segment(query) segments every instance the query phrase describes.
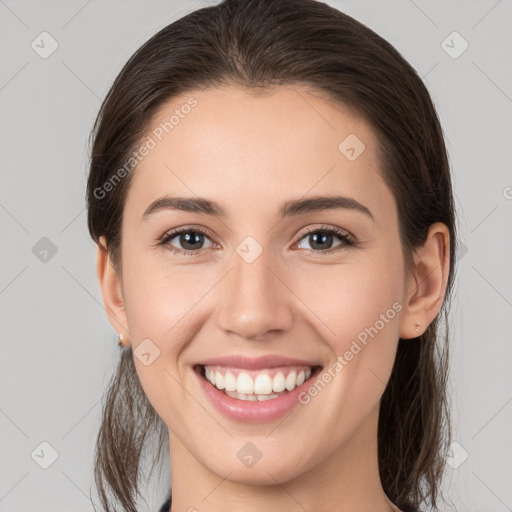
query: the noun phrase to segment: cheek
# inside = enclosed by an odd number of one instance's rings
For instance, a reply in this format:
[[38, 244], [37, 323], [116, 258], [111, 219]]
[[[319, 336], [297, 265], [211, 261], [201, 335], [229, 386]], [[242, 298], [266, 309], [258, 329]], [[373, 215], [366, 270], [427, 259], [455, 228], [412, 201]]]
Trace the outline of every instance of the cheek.
[[166, 258], [165, 249], [158, 249], [159, 254], [155, 251], [150, 255], [134, 251], [126, 259], [126, 272], [123, 272], [125, 301], [130, 333], [136, 338], [147, 337], [164, 342], [168, 345], [172, 340], [182, 338], [178, 335], [185, 328], [191, 314], [201, 298], [205, 296], [218, 279], [212, 268], [208, 271], [204, 270], [199, 271], [192, 264], [172, 265]]
[[387, 382], [393, 366], [399, 335], [399, 323], [400, 313], [403, 307], [401, 303], [403, 282], [396, 277], [403, 275], [399, 250], [392, 255], [378, 257], [371, 261], [362, 261], [340, 266], [334, 271], [332, 267], [325, 270], [324, 278], [319, 280], [315, 277], [316, 286], [304, 278], [302, 291], [297, 292], [300, 297], [309, 289], [308, 302], [318, 318], [316, 324], [334, 353], [333, 358], [337, 357], [343, 367], [344, 380], [346, 389], [355, 386], [360, 388], [373, 380], [377, 386], [376, 391], [380, 390], [380, 382]]
[[[320, 292], [318, 288], [310, 303], [322, 309], [314, 309], [321, 321], [317, 320], [316, 325], [324, 334], [324, 339], [333, 352], [332, 362], [321, 374], [322, 383], [312, 383], [305, 400], [310, 401], [311, 413], [322, 428], [329, 424], [331, 439], [336, 443], [342, 443], [364, 419], [380, 400], [393, 368], [399, 336], [399, 318], [403, 306], [401, 302], [401, 281], [396, 279], [400, 271], [400, 264], [396, 265], [394, 260], [380, 259], [372, 264], [340, 266], [338, 271], [329, 273], [329, 279], [325, 279]], [[320, 326], [321, 322], [327, 324], [329, 329]], [[339, 417], [345, 417], [344, 422], [340, 423]]]
[[[396, 319], [397, 307], [392, 305], [401, 300], [402, 282], [397, 280], [399, 273], [399, 267], [382, 262], [372, 265], [355, 265], [339, 266], [334, 272], [332, 267], [326, 271], [324, 276], [316, 272], [313, 283], [310, 277], [303, 277], [301, 296], [307, 296], [307, 302], [319, 317], [329, 328], [330, 335], [328, 339], [333, 339], [342, 350], [347, 342], [376, 323], [379, 330], [385, 330], [379, 321], [383, 315], [389, 320]], [[386, 327], [396, 322], [385, 322]]]

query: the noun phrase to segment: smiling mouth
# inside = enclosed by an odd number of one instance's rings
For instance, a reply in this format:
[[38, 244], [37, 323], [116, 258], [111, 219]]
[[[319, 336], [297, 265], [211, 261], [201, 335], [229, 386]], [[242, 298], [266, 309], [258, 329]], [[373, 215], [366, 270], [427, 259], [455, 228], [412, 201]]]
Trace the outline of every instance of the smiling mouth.
[[226, 395], [239, 400], [250, 401], [262, 401], [271, 400], [288, 393], [312, 378], [321, 371], [322, 366], [294, 366], [290, 365], [259, 370], [249, 370], [216, 365], [211, 366], [195, 365], [194, 370], [211, 385]]

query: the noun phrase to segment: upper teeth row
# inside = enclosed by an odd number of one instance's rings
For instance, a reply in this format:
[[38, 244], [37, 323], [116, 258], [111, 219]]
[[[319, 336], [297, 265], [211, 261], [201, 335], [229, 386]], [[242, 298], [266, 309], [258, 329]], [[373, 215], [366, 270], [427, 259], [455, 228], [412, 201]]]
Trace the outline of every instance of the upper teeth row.
[[247, 372], [240, 372], [237, 378], [229, 371], [225, 373], [205, 367], [205, 377], [219, 390], [235, 391], [244, 394], [270, 394], [274, 392], [278, 393], [285, 390], [292, 391], [295, 387], [299, 386], [311, 376], [311, 368], [307, 368], [298, 372], [293, 370], [285, 377], [283, 373], [279, 371], [272, 379], [263, 369], [254, 380]]

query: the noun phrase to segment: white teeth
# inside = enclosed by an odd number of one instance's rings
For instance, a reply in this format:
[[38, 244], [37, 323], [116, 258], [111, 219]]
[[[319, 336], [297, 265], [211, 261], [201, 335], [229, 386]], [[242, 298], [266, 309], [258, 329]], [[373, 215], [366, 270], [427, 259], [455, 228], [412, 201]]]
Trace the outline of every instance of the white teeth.
[[215, 374], [215, 385], [218, 389], [222, 390], [225, 386], [224, 381], [224, 376], [218, 371], [216, 371]]
[[281, 395], [275, 394], [272, 394], [268, 395], [257, 395], [258, 402], [259, 401], [264, 401], [269, 400], [275, 398], [276, 398]]
[[226, 391], [236, 391], [237, 387], [237, 381], [232, 373], [229, 372], [225, 374], [224, 383]]
[[285, 382], [285, 386], [288, 391], [292, 391], [296, 386], [296, 372], [292, 371], [287, 377]]
[[276, 394], [264, 395], [246, 394], [242, 394], [235, 392], [230, 392], [224, 391], [229, 396], [240, 400], [251, 401], [264, 401], [276, 398], [282, 394]]
[[284, 391], [285, 387], [285, 379], [283, 373], [279, 372], [274, 377], [272, 383], [272, 390], [275, 392], [280, 392]]
[[310, 367], [299, 371], [293, 370], [285, 377], [281, 370], [272, 378], [264, 370], [255, 377], [254, 381], [250, 374], [243, 371], [239, 373], [237, 377], [231, 372], [205, 367], [205, 378], [219, 390], [224, 390], [227, 395], [243, 400], [262, 401], [274, 398], [285, 392], [294, 390], [298, 386], [302, 385], [311, 375], [312, 371]]
[[254, 391], [254, 383], [251, 377], [247, 373], [243, 373], [238, 374], [236, 392], [243, 394], [252, 394]]
[[256, 377], [254, 384], [254, 393], [256, 394], [267, 395], [272, 393], [273, 387], [273, 380], [266, 374], [261, 374]]

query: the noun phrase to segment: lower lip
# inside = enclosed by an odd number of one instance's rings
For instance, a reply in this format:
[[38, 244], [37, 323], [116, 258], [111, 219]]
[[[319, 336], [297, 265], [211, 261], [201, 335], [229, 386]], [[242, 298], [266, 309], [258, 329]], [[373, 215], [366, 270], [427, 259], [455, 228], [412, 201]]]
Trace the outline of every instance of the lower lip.
[[240, 400], [229, 396], [215, 387], [201, 375], [199, 370], [194, 370], [199, 379], [201, 387], [209, 398], [216, 409], [224, 415], [233, 420], [246, 423], [264, 423], [273, 421], [283, 416], [299, 404], [298, 397], [301, 392], [306, 390], [311, 384], [311, 380], [320, 370], [313, 372], [309, 379], [295, 389], [276, 398], [263, 401], [256, 401]]

